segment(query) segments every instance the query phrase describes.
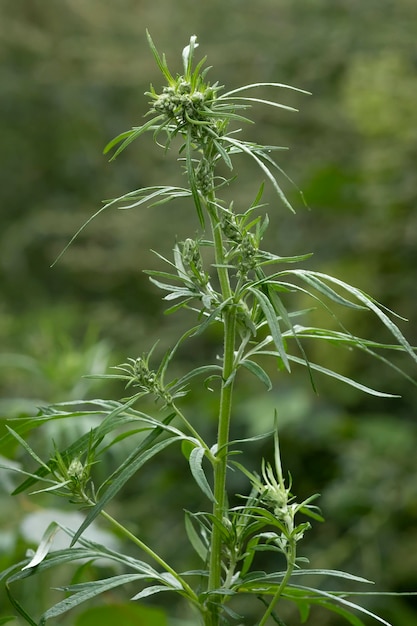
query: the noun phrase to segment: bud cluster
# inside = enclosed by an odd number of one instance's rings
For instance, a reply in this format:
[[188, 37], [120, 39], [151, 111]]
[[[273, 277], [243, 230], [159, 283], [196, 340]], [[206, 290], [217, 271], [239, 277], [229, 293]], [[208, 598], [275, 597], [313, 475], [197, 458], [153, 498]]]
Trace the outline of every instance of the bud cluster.
[[135, 359], [129, 359], [129, 363], [126, 363], [122, 366], [118, 366], [118, 369], [125, 371], [128, 375], [128, 386], [131, 385], [138, 387], [143, 391], [154, 395], [158, 398], [163, 399], [166, 403], [170, 403], [172, 399], [171, 395], [165, 389], [157, 372], [149, 368], [148, 361], [149, 355], [143, 357], [139, 357]]
[[196, 183], [197, 187], [203, 196], [207, 196], [213, 189], [213, 165], [208, 159], [202, 158], [199, 163], [195, 171], [195, 175]]
[[193, 281], [197, 283], [199, 287], [204, 287], [208, 284], [209, 278], [203, 267], [203, 263], [201, 255], [199, 242], [188, 237], [182, 244], [182, 260], [188, 275]]
[[196, 122], [203, 122], [207, 121], [207, 117], [210, 113], [210, 104], [215, 97], [216, 89], [205, 84], [201, 84], [199, 89], [193, 89], [190, 83], [183, 77], [179, 77], [174, 85], [164, 86], [160, 95], [153, 91], [148, 94], [153, 97], [152, 108], [154, 112], [165, 114], [170, 119], [181, 125]]
[[232, 246], [233, 256], [237, 256], [237, 263], [239, 267], [239, 274], [244, 277], [250, 271], [256, 268], [257, 261], [258, 248], [255, 235], [241, 225], [232, 212], [229, 212], [224, 215], [221, 226], [223, 234], [228, 240], [232, 242]]
[[298, 512], [304, 506], [291, 501], [295, 500], [290, 492], [290, 488], [286, 488], [281, 476], [277, 481], [271, 466], [263, 464], [262, 472], [263, 482], [257, 485], [260, 492], [260, 496], [265, 505], [273, 511], [274, 515], [279, 522], [282, 528], [282, 532], [278, 535], [274, 533], [273, 541], [285, 554], [288, 549], [290, 540], [297, 542], [304, 536], [304, 532], [310, 527], [309, 523], [304, 523], [295, 527], [295, 517]]

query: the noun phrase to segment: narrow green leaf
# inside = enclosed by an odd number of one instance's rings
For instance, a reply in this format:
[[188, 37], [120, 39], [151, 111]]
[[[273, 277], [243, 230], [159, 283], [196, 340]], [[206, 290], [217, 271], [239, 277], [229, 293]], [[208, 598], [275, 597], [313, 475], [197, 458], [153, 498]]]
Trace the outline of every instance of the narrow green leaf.
[[325, 598], [335, 603], [340, 604], [344, 606], [371, 617], [385, 626], [392, 626], [392, 624], [374, 613], [361, 606], [346, 599], [337, 593], [333, 593], [324, 591], [320, 589], [311, 588], [306, 586], [297, 585], [298, 590], [305, 590], [317, 596]]
[[19, 443], [28, 453], [31, 457], [45, 469], [46, 469], [49, 473], [50, 469], [47, 464], [44, 463], [32, 449], [26, 441], [22, 437], [6, 424], [6, 428], [9, 432]]
[[[129, 421], [135, 421], [135, 417], [128, 418], [123, 417], [123, 413], [127, 412], [134, 400], [123, 403], [112, 401], [98, 400], [85, 401], [86, 404], [97, 405], [98, 410], [94, 412], [60, 412], [57, 416], [53, 416], [48, 419], [65, 418], [71, 418], [77, 416], [82, 416], [87, 414], [97, 415], [101, 413], [108, 413], [105, 418], [99, 426], [94, 428], [88, 433], [84, 434], [61, 453], [62, 458], [73, 458], [75, 455], [79, 457], [87, 451], [92, 437], [95, 442], [95, 447], [100, 443], [104, 436], [120, 425]], [[28, 489], [37, 482], [33, 476], [26, 480], [14, 490], [13, 495], [16, 495]], [[40, 479], [50, 473], [49, 467], [44, 464], [33, 474]], [[79, 406], [79, 401], [73, 401], [58, 404], [48, 408], [48, 410], [56, 410], [54, 407]], [[140, 418], [140, 412], [136, 414]]]
[[108, 143], [103, 150], [103, 154], [107, 154], [113, 147], [122, 141], [127, 138], [133, 133], [135, 132], [135, 129], [131, 129], [121, 133], [115, 137], [109, 142]]
[[257, 363], [248, 359], [245, 359], [240, 362], [240, 364], [249, 370], [253, 374], [266, 386], [268, 390], [272, 390], [272, 383], [270, 378], [263, 368]]
[[266, 86], [267, 87], [282, 88], [291, 90], [308, 95], [311, 95], [311, 93], [305, 90], [291, 86], [286, 84], [271, 82], [259, 82], [255, 83], [249, 84], [232, 90], [218, 97], [220, 100], [224, 98], [228, 97], [233, 94], [245, 91], [248, 89], [257, 88]]
[[197, 376], [204, 374], [208, 374], [212, 375], [213, 372], [217, 373], [220, 378], [221, 375], [222, 367], [218, 365], [209, 365], [205, 366], [202, 366], [194, 369], [190, 372], [186, 374], [177, 381], [170, 389], [171, 392], [175, 393], [176, 390], [184, 386], [188, 381]]
[[254, 150], [247, 146], [246, 143], [227, 136], [225, 136], [221, 139], [230, 143], [235, 146], [238, 152], [243, 152], [247, 154], [255, 161], [260, 168], [266, 175], [272, 184], [274, 188], [281, 200], [288, 209], [293, 213], [295, 213], [294, 209], [287, 199], [284, 193], [281, 188], [278, 184], [276, 179], [273, 175], [269, 169], [263, 162], [254, 152]]
[[257, 98], [238, 96], [229, 97], [224, 95], [221, 100], [236, 102], [237, 100], [257, 103], [270, 105], [271, 106], [284, 109], [293, 112], [298, 112], [298, 109], [293, 107], [272, 101]]
[[[361, 384], [350, 378], [344, 376], [332, 370], [323, 367], [314, 363], [309, 362], [309, 367], [314, 370], [333, 378], [360, 390], [368, 394], [373, 396], [390, 398], [399, 397], [398, 395], [381, 392], [374, 389]], [[288, 355], [288, 359], [293, 362], [301, 364], [305, 366], [306, 364], [304, 360], [297, 357]]]
[[230, 297], [220, 303], [220, 305], [215, 308], [209, 315], [205, 315], [204, 319], [196, 329], [194, 334], [197, 335], [202, 334], [212, 323], [218, 322], [222, 320], [221, 312], [229, 305], [233, 298]]
[[202, 464], [206, 451], [203, 447], [195, 447], [192, 451], [189, 458], [189, 463], [192, 474], [197, 484], [205, 495], [213, 502], [215, 502], [215, 499], [213, 493], [205, 475]]
[[370, 580], [363, 577], [352, 574], [351, 573], [339, 570], [323, 569], [316, 569], [312, 568], [310, 569], [297, 569], [292, 572], [292, 577], [307, 576], [311, 575], [314, 576], [318, 576], [337, 578], [348, 580], [353, 582], [357, 582], [363, 584], [369, 584], [374, 585], [373, 581]]
[[417, 363], [417, 355], [415, 351], [405, 338], [397, 326], [383, 311], [378, 303], [366, 293], [334, 277], [318, 272], [311, 272], [304, 270], [288, 270], [288, 273], [292, 273], [305, 279], [306, 274], [310, 278], [312, 277], [325, 280], [335, 284], [342, 288], [355, 297], [368, 309], [376, 315], [404, 349], [412, 358]]
[[204, 563], [207, 559], [208, 550], [195, 529], [190, 516], [191, 515], [187, 510], [185, 513], [185, 526], [187, 535], [192, 546]]
[[[47, 620], [63, 614], [82, 603], [103, 593], [122, 585], [142, 579], [146, 578], [146, 574], [124, 574], [106, 579], [83, 584], [82, 591], [79, 591], [59, 602], [45, 612], [40, 618], [39, 626], [44, 626]], [[77, 584], [72, 587], [64, 588], [64, 590], [69, 591], [77, 588]]]
[[19, 602], [13, 596], [7, 583], [6, 583], [5, 587], [8, 598], [10, 602], [14, 608], [25, 620], [30, 626], [38, 626], [38, 624], [32, 620], [32, 619]]
[[[181, 437], [171, 437], [160, 442], [149, 448], [149, 446], [164, 430], [161, 428], [152, 431], [126, 459], [113, 476], [113, 481], [106, 490], [104, 494], [89, 512], [83, 523], [77, 531], [72, 541], [71, 546], [75, 543], [80, 536], [98, 515], [104, 507], [120, 490], [131, 477], [150, 459], [177, 440]], [[174, 418], [173, 414], [170, 419]]]
[[194, 169], [191, 156], [192, 152], [192, 142], [191, 131], [192, 130], [188, 129], [186, 140], [186, 166], [187, 172], [189, 179], [190, 187], [199, 220], [203, 229], [205, 227], [205, 223], [203, 209], [199, 193], [196, 182], [195, 177]]
[[169, 84], [172, 85], [175, 81], [170, 72], [167, 66], [164, 54], [162, 60], [154, 44], [150, 34], [148, 30], [146, 30], [147, 39], [152, 52], [155, 59], [160, 70], [165, 77]]
[[[158, 115], [141, 126], [133, 128], [112, 156], [110, 160], [111, 161], [115, 160], [120, 153], [126, 149], [126, 147], [143, 134], [149, 130], [154, 129], [157, 123], [164, 120], [164, 115]], [[111, 144], [116, 140], [113, 140], [105, 147], [104, 152], [106, 153], [112, 148]], [[121, 137], [124, 133], [123, 133], [117, 137]]]
[[[263, 287], [264, 290], [266, 288], [268, 296], [275, 310], [280, 316], [292, 333], [298, 347], [303, 358], [308, 371], [311, 385], [314, 392], [317, 393], [315, 382], [309, 364], [309, 360], [303, 346], [298, 338], [297, 334], [295, 333], [291, 318], [277, 293], [274, 288], [270, 288], [267, 282]], [[264, 273], [263, 271], [259, 269], [258, 274], [263, 277]]]
[[140, 600], [162, 592], [175, 591], [179, 590], [165, 585], [155, 585], [151, 586], [145, 588], [140, 592], [131, 598], [132, 601]]
[[343, 306], [361, 310], [366, 310], [368, 307], [357, 304], [343, 297], [327, 285], [317, 277], [315, 272], [311, 272], [304, 270], [293, 270], [290, 272], [300, 277], [304, 280], [304, 281], [335, 302]]
[[261, 290], [250, 287], [248, 289], [254, 296], [258, 302], [265, 316], [272, 337], [278, 352], [288, 372], [292, 371], [291, 370], [288, 359], [287, 353], [286, 353], [278, 320], [273, 306], [265, 294]]

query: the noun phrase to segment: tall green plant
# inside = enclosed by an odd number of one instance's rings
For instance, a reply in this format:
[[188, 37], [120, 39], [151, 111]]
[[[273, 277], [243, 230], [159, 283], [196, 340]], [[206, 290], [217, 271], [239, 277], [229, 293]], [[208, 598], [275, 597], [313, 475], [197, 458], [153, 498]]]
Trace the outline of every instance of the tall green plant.
[[[378, 397], [389, 396], [309, 360], [304, 349], [305, 340], [326, 341], [338, 346], [358, 349], [392, 365], [379, 351], [404, 349], [415, 362], [417, 357], [388, 312], [369, 295], [333, 276], [298, 267], [309, 255], [282, 257], [261, 248], [269, 218], [261, 212], [263, 183], [250, 206], [239, 210], [221, 199], [222, 188], [231, 182], [219, 172], [234, 172], [234, 155], [243, 154], [252, 159], [287, 208], [292, 209], [275, 176], [283, 173], [271, 154], [279, 148], [243, 140], [235, 125], [251, 121], [243, 113], [255, 103], [292, 110], [286, 105], [248, 95], [258, 87], [295, 89], [278, 83], [254, 83], [225, 93], [219, 83], [208, 83], [204, 57], [195, 65], [196, 37], [183, 50], [183, 74], [173, 76], [148, 35], [149, 45], [166, 83], [160, 92], [150, 86], [148, 121], [116, 137], [105, 149], [106, 153], [114, 149], [113, 159], [142, 134], [152, 132], [156, 144], [168, 151], [174, 138], [180, 137], [179, 160], [188, 181], [184, 187], [162, 185], [135, 190], [107, 203], [96, 215], [110, 207], [129, 208], [158, 205], [179, 198], [195, 206], [202, 233], [174, 245], [172, 259], [164, 259], [166, 271], [148, 271], [151, 282], [164, 292], [172, 314], [187, 308], [194, 313], [195, 322], [164, 355], [160, 364], [154, 364], [155, 347], [140, 357], [130, 359], [104, 378], [123, 380], [132, 395], [119, 401], [102, 400], [70, 402], [47, 407], [35, 418], [14, 423], [1, 443], [16, 439], [39, 466], [35, 472], [16, 469], [26, 477], [15, 493], [31, 490], [54, 493], [87, 510], [85, 520], [76, 532], [63, 528], [72, 538], [71, 548], [51, 552], [52, 538], [60, 527], [55, 523], [50, 524], [36, 553], [2, 574], [12, 604], [29, 624], [42, 624], [117, 586], [135, 583], [140, 587], [132, 599], [136, 601], [165, 592], [179, 595], [192, 608], [195, 624], [215, 626], [247, 623], [238, 598], [249, 595], [260, 602], [256, 626], [284, 624], [280, 606], [284, 599], [297, 605], [302, 622], [308, 621], [311, 606], [320, 605], [356, 626], [364, 625], [361, 615], [385, 624], [389, 623], [351, 600], [352, 592], [322, 590], [306, 583], [311, 575], [363, 583], [370, 581], [339, 571], [309, 569], [298, 548], [312, 521], [322, 521], [314, 496], [299, 502], [282, 468], [276, 417], [272, 431], [262, 436], [274, 438], [274, 462], [262, 461], [257, 474], [235, 459], [241, 441], [230, 440], [235, 388], [243, 367], [269, 389], [274, 385], [263, 364], [268, 356], [279, 370], [291, 371], [292, 363], [306, 367], [313, 387], [316, 371]], [[171, 446], [176, 446], [189, 462], [190, 476], [207, 500], [207, 510], [185, 513], [185, 531], [202, 564], [200, 570], [180, 571], [142, 537], [135, 535], [107, 512], [107, 506], [132, 476]], [[57, 565], [104, 558], [122, 566], [125, 573], [61, 588], [67, 595], [35, 621], [12, 595], [12, 584]], [[307, 322], [312, 309], [294, 310], [289, 308], [294, 295], [311, 300], [313, 309], [321, 308], [337, 319], [330, 306], [335, 305], [375, 315], [393, 337], [396, 345], [387, 345], [357, 337], [339, 324], [338, 330], [314, 327]], [[47, 461], [42, 461], [26, 440], [31, 430], [51, 420], [81, 416], [100, 415], [103, 421], [63, 450], [55, 450]], [[173, 360], [182, 346], [215, 325], [223, 332], [223, 349], [217, 360], [183, 373], [178, 379], [171, 375]], [[195, 386], [201, 387], [201, 378], [217, 398], [217, 438], [207, 442], [192, 416], [188, 416], [181, 399]], [[87, 540], [82, 534], [99, 515], [143, 554], [144, 561]], [[94, 467], [102, 454], [128, 436], [134, 439], [133, 451], [99, 486], [94, 483]], [[237, 506], [229, 505], [228, 477], [230, 471], [241, 472], [248, 485]], [[259, 571], [255, 566], [260, 552], [272, 553], [281, 568], [276, 571]], [[147, 396], [156, 400], [155, 414], [148, 412]]]

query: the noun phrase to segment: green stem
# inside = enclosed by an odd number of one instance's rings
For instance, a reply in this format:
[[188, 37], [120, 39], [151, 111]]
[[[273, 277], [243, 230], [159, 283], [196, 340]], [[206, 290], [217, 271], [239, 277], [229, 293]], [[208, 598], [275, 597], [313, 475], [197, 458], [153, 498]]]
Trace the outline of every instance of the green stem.
[[[227, 503], [226, 488], [226, 479], [230, 423], [233, 389], [234, 355], [236, 335], [236, 313], [233, 305], [225, 308], [223, 315], [224, 331], [224, 345], [222, 379], [219, 410], [217, 441], [217, 462], [214, 467], [214, 497], [213, 516], [220, 524], [213, 524], [212, 529], [209, 570], [208, 590], [213, 591], [221, 587], [221, 579], [222, 537], [219, 525], [222, 523]], [[213, 195], [208, 205], [214, 242], [216, 264], [223, 300], [231, 299], [232, 293], [227, 269], [224, 265], [223, 241]], [[206, 626], [219, 626], [219, 605], [222, 599], [214, 596], [206, 620]]]
[[271, 601], [258, 626], [265, 626], [275, 607], [277, 603], [289, 581], [295, 566], [296, 556], [296, 541], [293, 537], [289, 542], [287, 557], [287, 570], [284, 577], [279, 586]]
[[163, 559], [148, 546], [110, 515], [102, 509], [101, 514], [110, 524], [142, 550], [157, 563], [167, 572], [171, 574], [181, 585], [191, 602], [192, 602], [199, 606], [198, 597], [192, 589], [175, 570], [168, 565]]

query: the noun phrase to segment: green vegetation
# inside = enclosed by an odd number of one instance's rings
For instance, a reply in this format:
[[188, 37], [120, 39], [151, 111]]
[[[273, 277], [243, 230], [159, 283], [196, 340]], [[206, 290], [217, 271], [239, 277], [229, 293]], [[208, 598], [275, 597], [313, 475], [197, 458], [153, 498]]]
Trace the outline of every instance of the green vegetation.
[[[187, 314], [164, 317], [158, 292], [140, 271], [144, 266], [165, 272], [164, 262], [148, 252], [151, 248], [171, 260], [173, 218], [177, 242], [196, 237], [200, 224], [186, 200], [125, 213], [109, 210], [84, 231], [51, 271], [49, 266], [96, 205], [98, 196], [111, 197], [136, 186], [184, 185], [173, 160], [152, 148], [151, 135], [142, 137], [141, 147], [108, 168], [98, 149], [130, 120], [140, 126], [147, 101], [137, 99], [151, 81], [159, 93], [159, 81], [140, 33], [147, 24], [174, 64], [190, 32], [196, 32], [221, 82], [231, 90], [247, 82], [288, 82], [314, 92], [310, 99], [287, 90], [280, 93], [285, 104], [302, 109], [297, 116], [261, 105], [252, 110], [255, 127], [246, 126], [246, 138], [265, 143], [282, 143], [293, 148], [277, 159], [303, 190], [311, 211], [306, 211], [296, 190], [281, 176], [278, 182], [298, 214], [280, 211], [272, 186], [265, 185], [264, 200], [271, 204], [269, 229], [264, 233], [263, 247], [286, 256], [314, 251], [314, 259], [303, 265], [356, 284], [393, 309], [415, 319], [414, 276], [416, 242], [414, 166], [415, 161], [414, 54], [415, 2], [353, 3], [329, 7], [328, 3], [269, 2], [211, 3], [200, 7], [185, 1], [173, 8], [169, 3], [122, 3], [125, 11], [93, 2], [86, 7], [73, 0], [48, 5], [36, 0], [30, 3], [4, 2], [1, 30], [3, 93], [1, 104], [2, 153], [1, 276], [3, 296], [0, 315], [2, 346], [1, 408], [4, 416], [36, 415], [37, 407], [76, 398], [119, 397], [124, 393], [117, 380], [82, 379], [82, 373], [101, 374], [130, 355], [141, 354], [159, 339], [154, 358], [164, 354], [192, 320]], [[415, 590], [415, 489], [414, 485], [415, 393], [407, 380], [396, 377], [362, 352], [333, 349], [332, 343], [304, 339], [309, 358], [374, 388], [402, 394], [402, 399], [373, 398], [315, 373], [319, 397], [307, 389], [305, 370], [293, 365], [291, 377], [280, 371], [280, 387], [266, 394], [249, 370], [241, 372], [245, 393], [236, 388], [232, 439], [253, 438], [270, 429], [275, 407], [279, 414], [281, 453], [301, 501], [319, 490], [326, 524], [314, 524], [302, 546], [313, 566], [352, 571], [378, 581], [378, 588], [396, 591]], [[197, 510], [203, 506], [191, 485], [186, 487], [187, 463], [178, 463], [177, 450], [167, 448], [158, 470], [151, 464], [142, 468], [139, 479], [132, 478], [112, 505], [112, 515], [127, 522], [128, 528], [145, 536], [154, 547], [156, 538], [166, 559], [187, 568], [191, 558], [183, 538], [182, 508]], [[20, 496], [11, 502], [8, 494], [18, 483], [7, 473], [0, 494], [2, 525], [0, 556], [2, 569], [23, 558], [28, 543], [35, 549], [40, 537], [27, 531], [40, 513], [56, 506], [54, 498]], [[90, 415], [73, 420], [52, 421], [31, 433], [30, 445], [43, 458], [49, 458], [52, 439], [61, 450], [101, 421]], [[221, 336], [214, 324], [178, 352], [174, 377], [217, 358]], [[255, 195], [259, 173], [249, 159], [236, 159], [240, 183], [221, 188], [224, 201], [242, 214]], [[180, 401], [205, 440], [215, 440], [214, 401], [195, 390]], [[415, 621], [411, 598], [375, 598], [364, 605], [401, 626]], [[29, 578], [17, 592], [22, 603], [36, 615], [58, 600], [47, 590], [58, 582], [45, 571], [40, 595]], [[340, 319], [356, 335], [371, 337], [377, 342], [391, 341], [368, 317], [346, 308]], [[127, 438], [91, 469], [99, 483], [133, 451]], [[250, 445], [251, 473], [260, 472], [260, 458], [273, 459], [271, 444], [260, 438]], [[1, 453], [27, 470], [27, 454], [11, 439]], [[161, 494], [164, 505], [163, 516], [141, 488], [143, 481]], [[115, 574], [113, 570], [89, 565], [84, 581]], [[244, 493], [248, 482], [236, 472], [230, 477], [232, 493]], [[390, 363], [411, 371], [399, 350], [389, 355]], [[339, 624], [335, 617], [312, 611], [319, 624]], [[311, 326], [322, 326], [323, 314], [312, 313]], [[412, 346], [416, 341], [414, 324], [405, 330]], [[299, 309], [311, 306], [304, 297], [293, 299]], [[269, 377], [275, 379], [274, 366], [261, 362]], [[0, 597], [0, 615], [8, 615], [7, 601]], [[257, 92], [261, 99], [272, 97], [267, 89]], [[210, 248], [204, 248], [204, 262], [210, 261]], [[174, 487], [181, 480], [182, 494]]]

